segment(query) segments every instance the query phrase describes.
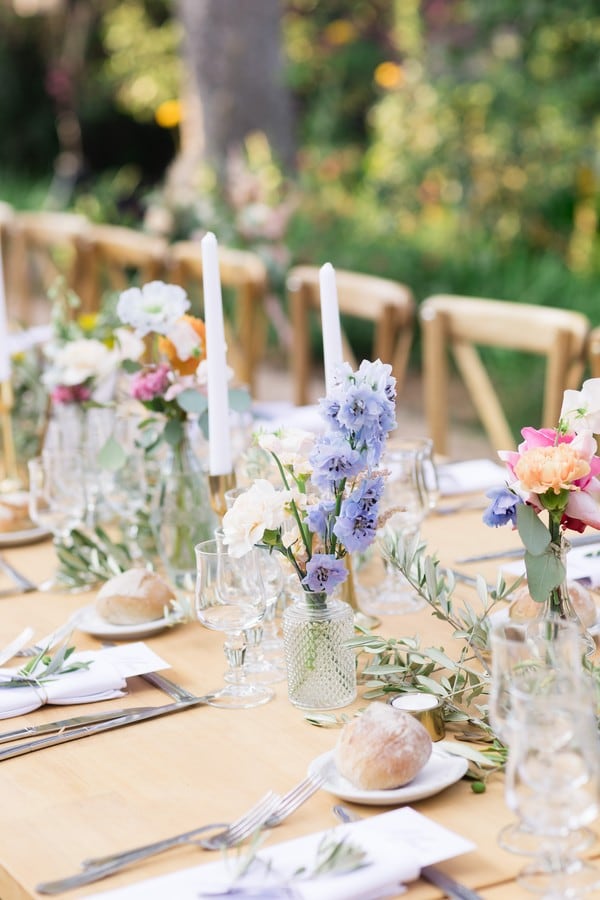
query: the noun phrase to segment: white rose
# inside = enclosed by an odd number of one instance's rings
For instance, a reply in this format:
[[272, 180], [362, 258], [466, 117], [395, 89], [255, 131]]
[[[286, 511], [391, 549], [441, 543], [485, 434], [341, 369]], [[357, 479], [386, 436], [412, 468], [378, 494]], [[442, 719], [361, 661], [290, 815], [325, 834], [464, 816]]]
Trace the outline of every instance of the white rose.
[[141, 288], [131, 288], [121, 293], [117, 306], [117, 314], [123, 323], [132, 326], [140, 337], [152, 332], [165, 335], [185, 313], [191, 305], [184, 289], [176, 285], [170, 285], [160, 281], [152, 281]]
[[288, 491], [276, 490], [271, 483], [263, 479], [257, 479], [250, 488], [237, 498], [232, 508], [227, 511], [223, 519], [224, 541], [233, 557], [241, 557], [261, 541], [266, 530], [278, 531], [287, 518], [286, 506], [291, 496]]
[[566, 426], [568, 430], [578, 432], [586, 430], [595, 433], [600, 433], [600, 378], [587, 379], [583, 384], [581, 391], [568, 390], [564, 392], [560, 418], [561, 423]]
[[139, 360], [143, 355], [145, 351], [145, 345], [141, 338], [128, 328], [116, 328], [114, 332], [115, 346], [121, 360], [129, 359], [134, 360]]
[[283, 466], [291, 468], [297, 474], [310, 474], [312, 470], [308, 458], [314, 446], [315, 437], [313, 433], [298, 428], [287, 428], [274, 433], [261, 433], [256, 439], [261, 448], [276, 455]]
[[103, 343], [95, 339], [81, 339], [67, 343], [54, 354], [54, 370], [44, 380], [48, 383], [60, 384], [71, 386], [82, 384], [89, 379], [99, 380], [111, 374], [118, 364], [118, 356], [114, 351], [110, 351]]

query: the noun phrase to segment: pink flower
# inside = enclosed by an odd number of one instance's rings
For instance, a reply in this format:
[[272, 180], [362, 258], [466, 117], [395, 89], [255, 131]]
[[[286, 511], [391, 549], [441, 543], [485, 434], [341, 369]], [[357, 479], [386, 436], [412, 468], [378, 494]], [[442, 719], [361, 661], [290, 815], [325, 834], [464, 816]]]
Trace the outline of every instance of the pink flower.
[[143, 402], [152, 401], [155, 397], [164, 395], [170, 384], [169, 376], [170, 368], [168, 364], [163, 363], [157, 366], [142, 370], [138, 372], [133, 376], [131, 386], [131, 393], [132, 397]]
[[80, 403], [88, 401], [91, 397], [91, 390], [87, 386], [79, 384], [80, 385], [58, 385], [51, 393], [51, 400], [57, 404]]
[[[558, 494], [561, 489], [567, 491], [567, 501], [563, 511], [562, 526], [582, 532], [587, 525], [600, 529], [600, 510], [597, 499], [600, 493], [600, 458], [596, 456], [597, 444], [591, 432], [560, 434], [554, 429], [536, 429], [528, 427], [521, 431], [524, 440], [519, 446], [517, 451], [500, 451], [499, 456], [506, 464], [514, 479], [514, 486], [539, 512], [543, 506], [539, 498], [548, 491]], [[568, 450], [564, 448], [560, 445], [568, 445]]]

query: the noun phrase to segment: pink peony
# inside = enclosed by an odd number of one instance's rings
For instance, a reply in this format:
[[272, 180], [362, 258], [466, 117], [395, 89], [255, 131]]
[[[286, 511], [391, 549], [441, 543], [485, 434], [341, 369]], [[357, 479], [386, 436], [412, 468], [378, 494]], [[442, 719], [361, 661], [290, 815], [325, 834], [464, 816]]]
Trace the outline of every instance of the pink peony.
[[139, 371], [133, 376], [131, 386], [131, 393], [132, 397], [142, 402], [147, 402], [152, 400], [158, 396], [163, 396], [170, 384], [169, 376], [170, 368], [168, 364], [163, 363], [155, 367]]
[[91, 397], [91, 390], [86, 385], [58, 385], [51, 393], [51, 400], [57, 404], [80, 403], [88, 401]]

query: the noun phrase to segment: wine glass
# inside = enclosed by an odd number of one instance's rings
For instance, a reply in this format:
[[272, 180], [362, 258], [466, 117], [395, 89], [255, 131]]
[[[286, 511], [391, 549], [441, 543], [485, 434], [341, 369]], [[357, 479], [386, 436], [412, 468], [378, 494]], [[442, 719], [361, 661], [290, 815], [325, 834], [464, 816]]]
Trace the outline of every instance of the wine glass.
[[224, 647], [229, 669], [225, 677], [227, 685], [211, 695], [210, 705], [225, 708], [251, 708], [267, 702], [273, 698], [274, 692], [266, 686], [250, 682], [245, 677], [243, 664], [246, 647], [245, 631], [260, 623], [264, 615], [266, 604], [266, 592], [257, 558], [258, 550], [252, 550], [240, 558], [233, 557], [220, 539], [201, 542], [195, 548], [197, 568], [196, 589], [196, 612], [198, 620], [208, 628], [226, 633]]
[[[513, 732], [514, 724], [511, 714], [515, 691], [534, 690], [543, 683], [548, 690], [551, 685], [569, 685], [572, 691], [585, 685], [580, 638], [578, 630], [573, 623], [557, 618], [526, 622], [517, 622], [507, 619], [495, 622], [490, 631], [491, 667], [491, 680], [488, 711], [490, 723], [498, 736], [509, 748], [509, 758], [515, 736]], [[505, 850], [520, 855], [535, 855], [539, 850], [539, 836], [524, 820], [505, 826], [498, 835], [498, 843]], [[581, 829], [569, 837], [573, 849], [581, 850], [591, 845], [595, 839], [590, 829]]]
[[[386, 537], [409, 539], [418, 533], [422, 522], [437, 501], [437, 479], [433, 465], [431, 440], [421, 438], [396, 442], [393, 448], [384, 453], [382, 464], [388, 473], [380, 506], [380, 520], [384, 523], [377, 534], [379, 543]], [[366, 612], [373, 614], [395, 614], [415, 612], [424, 605], [404, 575], [384, 557], [385, 578], [376, 588], [366, 593], [361, 603]]]
[[535, 857], [519, 874], [518, 881], [526, 889], [551, 898], [580, 897], [600, 887], [600, 870], [578, 858], [581, 847], [574, 838], [597, 817], [600, 806], [600, 751], [593, 691], [585, 688], [586, 682], [576, 683], [562, 674], [557, 679], [548, 679], [546, 671], [529, 680], [525, 690], [515, 686], [511, 689], [511, 708], [508, 716], [512, 737], [506, 777], [506, 804], [518, 814], [527, 828], [538, 838], [539, 844]]
[[[86, 512], [86, 497], [83, 459], [80, 453], [55, 449], [45, 449], [41, 456], [28, 460], [29, 480], [29, 514], [32, 521], [37, 525], [50, 531], [53, 535], [55, 543], [65, 542], [72, 529], [83, 524]], [[40, 590], [49, 590], [60, 585], [55, 577], [41, 584]]]

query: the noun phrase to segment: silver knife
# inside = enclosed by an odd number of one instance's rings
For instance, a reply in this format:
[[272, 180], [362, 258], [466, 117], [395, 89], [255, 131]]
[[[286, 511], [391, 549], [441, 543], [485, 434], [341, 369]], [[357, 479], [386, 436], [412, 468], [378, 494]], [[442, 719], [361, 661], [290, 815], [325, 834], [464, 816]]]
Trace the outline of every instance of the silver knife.
[[0, 744], [29, 737], [52, 733], [75, 727], [92, 724], [146, 711], [150, 707], [133, 707], [101, 711], [63, 719], [43, 724], [32, 725], [11, 731], [0, 733]]
[[420, 877], [443, 890], [447, 898], [451, 898], [451, 900], [483, 900], [482, 896], [478, 893], [448, 876], [435, 866], [425, 866], [421, 868]]
[[2, 568], [24, 592], [38, 591], [38, 586], [31, 581], [16, 569], [0, 554], [0, 568]]
[[[502, 551], [493, 552], [457, 559], [456, 562], [463, 564], [503, 558], [518, 558], [524, 555], [524, 547], [518, 547]], [[600, 534], [596, 533], [575, 537], [569, 540], [570, 546], [574, 547], [595, 544], [600, 544]]]
[[199, 705], [207, 704], [214, 694], [209, 694], [204, 696], [159, 707], [144, 708], [141, 712], [130, 714], [128, 712], [117, 718], [112, 717], [107, 721], [103, 721], [87, 726], [71, 729], [36, 740], [0, 751], [0, 761], [27, 754], [49, 747], [68, 742], [150, 719], [156, 718]]

